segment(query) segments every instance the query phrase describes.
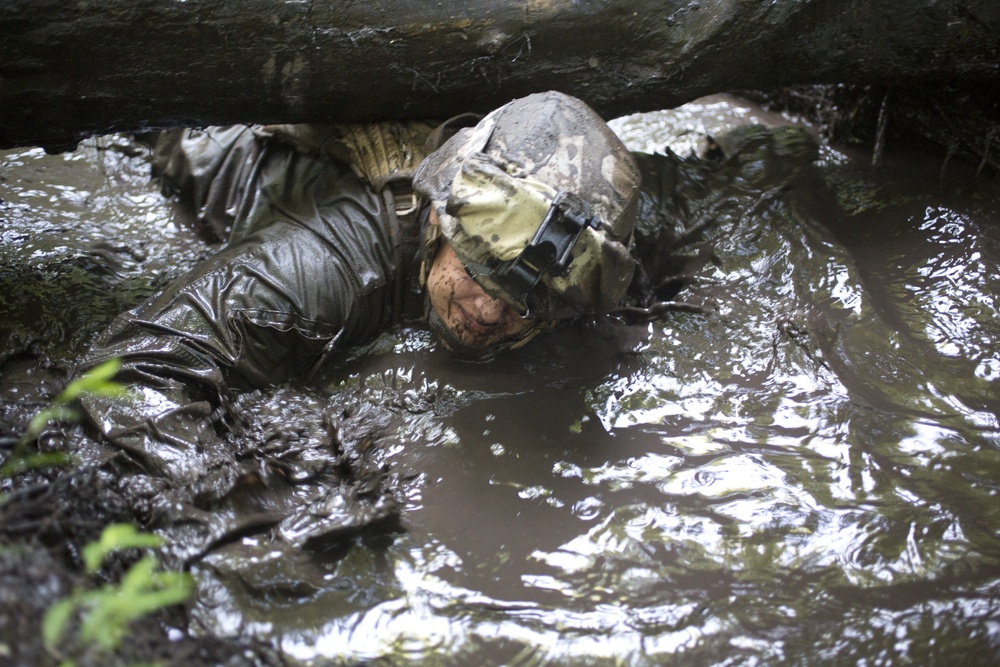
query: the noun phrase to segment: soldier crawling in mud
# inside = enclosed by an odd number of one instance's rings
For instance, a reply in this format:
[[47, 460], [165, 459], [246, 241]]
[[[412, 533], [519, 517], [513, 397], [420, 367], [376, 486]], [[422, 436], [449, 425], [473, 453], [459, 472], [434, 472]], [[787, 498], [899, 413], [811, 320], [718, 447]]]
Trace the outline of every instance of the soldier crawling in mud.
[[[552, 92], [515, 100], [466, 128], [392, 124], [358, 127], [283, 126], [172, 132], [160, 136], [153, 167], [196, 215], [198, 224], [228, 245], [155, 298], [118, 318], [99, 342], [88, 364], [118, 356], [123, 363], [117, 379], [132, 388], [127, 398], [87, 397], [83, 407], [106, 438], [149, 472], [191, 478], [203, 471], [220, 446], [214, 425], [230, 391], [312, 379], [326, 360], [349, 346], [371, 339], [394, 321], [425, 319], [446, 348], [464, 357], [481, 358], [522, 345], [561, 319], [605, 314], [617, 306], [630, 284], [636, 263], [631, 251], [641, 179], [635, 159], [599, 116], [576, 98]], [[446, 133], [454, 133], [426, 158], [424, 146], [438, 144]]]

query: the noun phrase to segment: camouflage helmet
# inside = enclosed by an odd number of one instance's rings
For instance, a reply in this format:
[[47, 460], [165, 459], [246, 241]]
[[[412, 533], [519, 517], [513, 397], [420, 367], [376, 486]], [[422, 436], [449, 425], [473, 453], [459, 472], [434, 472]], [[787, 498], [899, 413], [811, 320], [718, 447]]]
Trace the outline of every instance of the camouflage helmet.
[[423, 161], [415, 176], [414, 188], [432, 203], [440, 221], [440, 230], [470, 274], [486, 292], [514, 306], [525, 318], [560, 319], [580, 314], [599, 315], [614, 309], [629, 285], [636, 264], [630, 254], [641, 177], [635, 160], [602, 118], [580, 100], [557, 92], [548, 92], [517, 99], [487, 115], [474, 127], [461, 130]]

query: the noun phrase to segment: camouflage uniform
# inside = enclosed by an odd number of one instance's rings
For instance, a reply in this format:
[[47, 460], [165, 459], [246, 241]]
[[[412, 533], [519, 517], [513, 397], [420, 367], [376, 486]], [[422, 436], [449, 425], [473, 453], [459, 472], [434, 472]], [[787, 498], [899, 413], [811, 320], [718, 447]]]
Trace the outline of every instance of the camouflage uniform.
[[[230, 391], [312, 379], [330, 356], [352, 344], [371, 339], [391, 323], [425, 314], [420, 285], [421, 250], [431, 236], [422, 238], [420, 219], [427, 220], [408, 186], [414, 167], [422, 165], [413, 185], [439, 213], [443, 232], [484, 289], [543, 319], [605, 313], [616, 305], [628, 287], [635, 263], [629, 252], [640, 183], [635, 161], [599, 118], [578, 100], [550, 92], [499, 109], [471, 129], [461, 131], [424, 161], [421, 136], [432, 134], [427, 126], [386, 124], [375, 129], [311, 126], [257, 128], [239, 127], [168, 133], [161, 137], [153, 164], [167, 186], [195, 216], [202, 231], [229, 244], [155, 298], [120, 316], [97, 344], [89, 365], [117, 356], [123, 363], [118, 379], [132, 388], [128, 400], [88, 396], [83, 408], [105, 437], [150, 472], [195, 478], [222, 454], [214, 425]], [[558, 219], [574, 228], [552, 237], [570, 263], [537, 253], [521, 262], [519, 257], [562, 191], [580, 192]], [[525, 265], [535, 273], [532, 284], [490, 277]], [[574, 130], [581, 122], [598, 128], [596, 137]], [[540, 252], [553, 249], [539, 242]]]
[[118, 379], [132, 389], [127, 400], [88, 396], [83, 407], [105, 437], [153, 473], [197, 474], [218, 454], [213, 415], [231, 391], [281, 383], [293, 379], [308, 383], [329, 357], [350, 344], [369, 340], [395, 321], [422, 316], [422, 302], [416, 277], [420, 227], [415, 215], [397, 217], [386, 202], [392, 191], [377, 192], [344, 162], [323, 157], [263, 128], [234, 127], [169, 133], [160, 137], [154, 167], [207, 235], [227, 238], [227, 245], [153, 299], [120, 316], [96, 344], [89, 365], [115, 356], [123, 360]]

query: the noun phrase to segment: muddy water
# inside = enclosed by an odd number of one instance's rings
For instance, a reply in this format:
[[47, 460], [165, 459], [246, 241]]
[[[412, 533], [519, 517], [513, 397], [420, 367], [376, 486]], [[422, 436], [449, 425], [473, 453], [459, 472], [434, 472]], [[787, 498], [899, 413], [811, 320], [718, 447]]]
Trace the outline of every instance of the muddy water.
[[149, 182], [149, 166], [139, 146], [122, 137], [106, 137], [87, 141], [74, 153], [48, 156], [39, 147], [0, 151], [0, 424], [6, 437], [13, 426], [48, 403], [71, 371], [73, 362], [115, 315], [148, 297], [209, 250], [189, 232], [172, 223], [172, 212]]
[[[322, 665], [384, 660], [388, 664], [691, 664], [934, 663], [992, 664], [1000, 649], [1000, 333], [995, 311], [1000, 288], [1000, 200], [996, 181], [952, 165], [940, 181], [940, 162], [917, 151], [895, 151], [877, 173], [865, 168], [865, 156], [825, 147], [808, 160], [782, 140], [769, 140], [705, 177], [708, 188], [689, 203], [690, 218], [712, 221], [685, 248], [687, 285], [676, 298], [704, 306], [706, 313], [672, 312], [648, 324], [571, 327], [485, 365], [453, 360], [420, 328], [397, 329], [344, 359], [317, 390], [280, 389], [246, 399], [247, 418], [308, 440], [333, 413], [375, 465], [388, 465], [403, 507], [399, 526], [320, 548], [293, 549], [273, 531], [260, 531], [223, 543], [192, 565], [200, 584], [191, 624], [200, 633], [255, 635], [272, 641], [293, 661]], [[199, 254], [197, 242], [172, 225], [168, 209], [141, 177], [145, 160], [91, 147], [71, 156], [47, 157], [26, 150], [4, 155], [4, 270], [63, 276], [90, 256], [107, 209], [119, 248], [146, 242], [143, 257], [112, 249], [114, 272], [83, 266], [101, 312], [144, 295]], [[57, 326], [70, 298], [54, 294], [52, 312], [32, 321], [5, 285], [5, 406], [17, 405], [7, 377], [29, 357], [57, 368], [73, 359], [103, 322]], [[731, 102], [711, 100], [674, 114], [624, 120], [615, 127], [639, 150], [671, 145], [684, 155], [706, 131], [773, 118]], [[12, 205], [38, 191], [33, 223], [12, 221]], [[260, 495], [256, 505], [288, 503], [292, 490]], [[48, 223], [47, 212], [71, 211], [51, 228], [27, 228]], [[78, 223], [87, 242], [58, 240]], [[111, 205], [86, 207], [104, 187]], [[27, 186], [23, 174], [40, 174], [40, 184]]]

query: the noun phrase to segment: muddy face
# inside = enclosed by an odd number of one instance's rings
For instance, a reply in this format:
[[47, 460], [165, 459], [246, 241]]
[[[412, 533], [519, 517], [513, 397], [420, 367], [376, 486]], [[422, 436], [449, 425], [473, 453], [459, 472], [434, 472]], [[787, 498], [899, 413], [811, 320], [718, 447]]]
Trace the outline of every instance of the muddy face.
[[534, 322], [522, 318], [512, 306], [487, 294], [471, 277], [448, 243], [443, 241], [427, 278], [427, 288], [435, 321], [435, 327], [444, 345], [454, 351], [460, 351], [476, 357], [476, 353], [487, 354], [492, 347], [527, 331]]

